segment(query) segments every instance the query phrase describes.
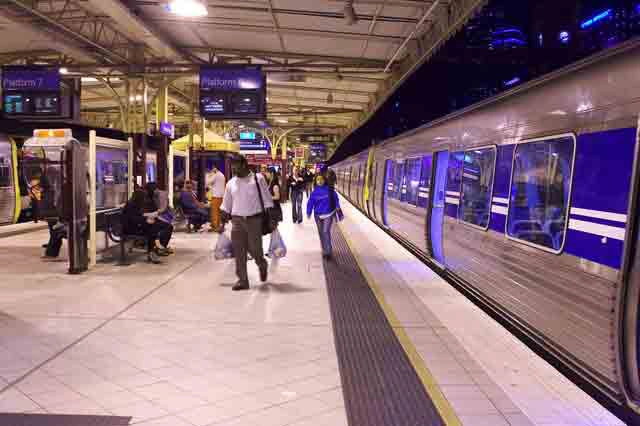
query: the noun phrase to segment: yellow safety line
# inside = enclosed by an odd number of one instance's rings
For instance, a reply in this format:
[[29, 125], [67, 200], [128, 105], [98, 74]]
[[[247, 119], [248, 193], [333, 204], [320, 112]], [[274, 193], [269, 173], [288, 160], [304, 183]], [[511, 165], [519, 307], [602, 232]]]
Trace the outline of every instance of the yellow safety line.
[[[375, 296], [412, 365], [421, 380], [426, 391], [433, 402], [438, 412], [447, 426], [463, 426], [449, 402], [445, 397], [434, 378], [422, 359], [413, 343], [398, 319], [392, 308], [387, 302], [381, 289], [374, 277], [369, 273], [362, 260], [354, 248], [353, 244], [347, 233], [343, 229], [342, 233], [358, 265]], [[337, 225], [342, 229], [342, 225]]]

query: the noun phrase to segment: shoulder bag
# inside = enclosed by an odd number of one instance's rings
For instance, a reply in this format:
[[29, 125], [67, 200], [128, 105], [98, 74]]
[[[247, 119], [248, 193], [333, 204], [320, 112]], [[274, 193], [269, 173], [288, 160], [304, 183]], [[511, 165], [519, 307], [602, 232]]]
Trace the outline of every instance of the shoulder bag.
[[265, 209], [264, 201], [262, 196], [261, 187], [258, 181], [257, 174], [254, 174], [254, 178], [257, 189], [260, 202], [262, 210], [261, 216], [262, 226], [262, 234], [265, 235], [270, 234], [274, 231], [275, 227], [275, 222], [271, 216], [271, 212], [269, 209]]

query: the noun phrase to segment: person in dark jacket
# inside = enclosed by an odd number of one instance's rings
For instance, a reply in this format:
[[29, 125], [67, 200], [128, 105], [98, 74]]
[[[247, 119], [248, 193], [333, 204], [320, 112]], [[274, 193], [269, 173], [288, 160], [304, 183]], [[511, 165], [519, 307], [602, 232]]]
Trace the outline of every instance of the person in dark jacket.
[[134, 192], [131, 198], [126, 204], [122, 213], [122, 219], [123, 233], [126, 235], [141, 235], [146, 237], [147, 258], [150, 263], [160, 263], [157, 253], [154, 249], [155, 245], [155, 241], [159, 234], [160, 230], [156, 219], [151, 216], [147, 217], [144, 212], [146, 197], [146, 192], [138, 190]]
[[307, 203], [307, 215], [310, 220], [312, 213], [315, 213], [315, 219], [317, 224], [324, 258], [329, 260], [332, 256], [331, 228], [336, 217], [340, 220], [340, 208], [339, 199], [333, 187], [326, 184], [325, 176], [319, 174], [316, 178], [316, 185]]
[[290, 191], [290, 195], [292, 206], [292, 217], [294, 223], [302, 223], [303, 219], [302, 207], [303, 195], [305, 187], [304, 179], [303, 178], [298, 167], [295, 167], [292, 174], [288, 177], [288, 187]]
[[153, 216], [156, 220], [156, 224], [158, 228], [158, 241], [162, 247], [156, 249], [157, 254], [161, 256], [167, 256], [175, 252], [168, 246], [172, 236], [174, 228], [170, 219], [173, 216], [168, 208], [168, 201], [166, 193], [157, 189], [157, 185], [152, 182], [145, 186], [146, 193], [144, 213], [148, 216]]
[[274, 206], [272, 212], [272, 218], [277, 222], [281, 222], [283, 219], [283, 215], [281, 205], [282, 191], [280, 181], [280, 176], [278, 172], [273, 168], [268, 168], [265, 173], [265, 177], [269, 186], [269, 190], [271, 194], [273, 200]]

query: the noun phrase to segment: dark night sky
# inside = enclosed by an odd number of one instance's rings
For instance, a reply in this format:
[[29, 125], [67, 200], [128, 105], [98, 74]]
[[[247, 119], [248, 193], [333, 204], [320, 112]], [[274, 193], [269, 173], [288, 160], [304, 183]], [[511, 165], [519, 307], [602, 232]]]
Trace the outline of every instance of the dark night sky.
[[[339, 161], [362, 150], [373, 143], [394, 136], [487, 98], [640, 34], [640, 0], [493, 0], [432, 58], [407, 80], [367, 123], [351, 134], [335, 153], [331, 161]], [[598, 22], [583, 29], [580, 24], [610, 9], [610, 13]]]

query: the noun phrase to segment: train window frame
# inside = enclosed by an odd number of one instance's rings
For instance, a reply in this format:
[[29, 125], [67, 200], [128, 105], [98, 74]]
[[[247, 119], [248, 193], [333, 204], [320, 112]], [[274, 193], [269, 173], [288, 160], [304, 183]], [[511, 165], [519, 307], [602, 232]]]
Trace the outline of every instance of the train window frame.
[[[515, 146], [512, 157], [512, 162], [509, 186], [507, 212], [505, 219], [505, 226], [504, 233], [507, 239], [522, 244], [556, 255], [562, 254], [566, 245], [567, 233], [569, 227], [570, 213], [572, 201], [573, 184], [575, 173], [575, 165], [577, 154], [577, 135], [573, 132], [568, 132], [536, 138], [520, 140]], [[513, 180], [515, 169], [515, 162], [517, 151], [519, 146], [531, 143], [540, 142], [556, 139], [562, 139], [569, 138], [573, 141], [573, 155], [571, 161], [571, 177], [569, 183], [569, 190], [567, 198], [566, 215], [563, 230], [563, 238], [562, 243], [558, 250], [535, 243], [515, 237], [511, 236], [508, 231], [509, 223], [509, 219], [511, 211], [511, 199]]]
[[[491, 188], [489, 200], [489, 219], [485, 227], [480, 226], [464, 220], [462, 218], [463, 207], [462, 205], [464, 193], [464, 163], [462, 166], [461, 172], [462, 172], [460, 188], [460, 194], [458, 198], [459, 203], [458, 214], [458, 222], [467, 226], [486, 232], [490, 228], [492, 210], [493, 200], [493, 194], [495, 190], [495, 182], [497, 167], [497, 145], [493, 144], [491, 145], [484, 145], [464, 150], [463, 153], [466, 154], [467, 152], [483, 150], [493, 149], [495, 156], [494, 154], [493, 172]], [[514, 157], [515, 159], [515, 152]]]
[[[406, 157], [404, 161], [403, 180], [406, 180], [406, 194], [409, 194], [410, 182], [407, 178], [407, 173], [409, 162], [416, 160], [419, 164], [419, 171], [418, 184], [417, 188], [421, 187], [419, 184], [422, 177], [422, 166], [424, 156], [420, 155], [412, 155], [414, 156]], [[418, 208], [418, 200], [419, 188], [416, 194], [416, 204], [412, 204], [411, 202], [407, 201], [403, 201], [402, 203]]]

